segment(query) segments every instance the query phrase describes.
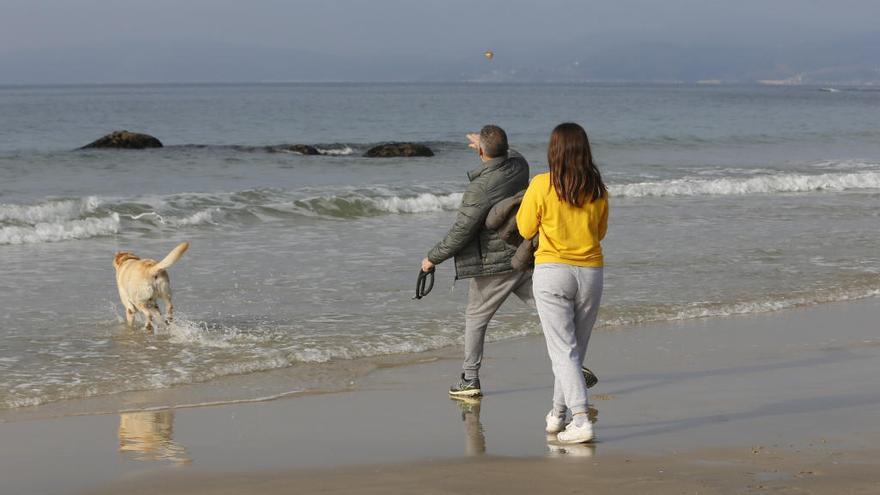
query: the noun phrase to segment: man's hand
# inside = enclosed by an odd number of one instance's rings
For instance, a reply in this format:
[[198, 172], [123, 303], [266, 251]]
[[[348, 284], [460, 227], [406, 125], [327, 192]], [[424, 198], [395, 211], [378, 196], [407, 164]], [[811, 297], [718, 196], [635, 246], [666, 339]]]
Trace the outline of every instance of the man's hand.
[[427, 272], [431, 270], [435, 266], [427, 257], [422, 260], [421, 265], [421, 271], [423, 272]]
[[480, 143], [480, 137], [479, 133], [469, 133], [465, 135], [469, 141], [468, 147], [475, 150], [475, 151], [479, 151]]

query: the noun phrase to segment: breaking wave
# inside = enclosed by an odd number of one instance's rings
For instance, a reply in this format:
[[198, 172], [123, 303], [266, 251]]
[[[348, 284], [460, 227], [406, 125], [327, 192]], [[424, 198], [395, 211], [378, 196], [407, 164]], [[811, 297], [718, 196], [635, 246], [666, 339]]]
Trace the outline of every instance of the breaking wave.
[[96, 196], [90, 196], [74, 200], [64, 200], [50, 201], [35, 205], [0, 204], [0, 222], [7, 223], [13, 223], [34, 224], [75, 218], [95, 211], [101, 203]]
[[72, 200], [54, 200], [34, 205], [0, 204], [0, 245], [25, 244], [56, 242], [77, 239], [84, 239], [118, 233], [120, 226], [120, 216], [114, 212], [106, 212], [96, 215], [101, 203], [99, 199], [93, 196]]
[[689, 178], [661, 181], [635, 183], [609, 186], [610, 192], [613, 196], [624, 197], [651, 197], [733, 195], [740, 195], [854, 190], [859, 189], [880, 189], [880, 172], [874, 171], [861, 171], [863, 172], [811, 174], [772, 174], [747, 177], [733, 177], [711, 179]]
[[17, 244], [28, 244], [65, 241], [65, 240], [82, 239], [115, 234], [119, 232], [120, 222], [119, 215], [114, 213], [106, 217], [54, 222], [42, 222], [32, 226], [22, 227], [13, 226], [0, 228], [0, 245]]
[[385, 214], [422, 213], [453, 210], [457, 208], [461, 201], [462, 193], [453, 193], [438, 195], [430, 193], [422, 193], [415, 196], [375, 196], [359, 193], [322, 196], [293, 201], [294, 206], [302, 209], [304, 213], [323, 215], [344, 218], [352, 218]]
[[[126, 198], [88, 197], [50, 200], [37, 204], [0, 204], [0, 245], [57, 242], [111, 235], [131, 229], [150, 230], [202, 228], [289, 219], [354, 219], [374, 216], [454, 211], [462, 201], [461, 185], [448, 184], [444, 186], [396, 187], [374, 186], [360, 188], [306, 189], [295, 190], [257, 189], [234, 192], [194, 193]], [[763, 171], [759, 174], [747, 175], [727, 173], [720, 177], [710, 178], [699, 176], [668, 180], [609, 185], [611, 196], [628, 198], [752, 195], [828, 192], [856, 190], [880, 190], [880, 170], [873, 168], [865, 170], [845, 168], [824, 173], [783, 173]]]
[[381, 188], [329, 192], [322, 194], [306, 191], [258, 190], [211, 194], [197, 193], [131, 198], [99, 198], [92, 196], [79, 199], [52, 200], [33, 205], [7, 204], [0, 205], [0, 244], [24, 244], [82, 239], [114, 234], [130, 229], [174, 229], [223, 225], [239, 222], [260, 221], [292, 217], [307, 218], [349, 219], [390, 214], [412, 214], [455, 210], [460, 202], [463, 194], [454, 192], [437, 194], [426, 192], [412, 192]]

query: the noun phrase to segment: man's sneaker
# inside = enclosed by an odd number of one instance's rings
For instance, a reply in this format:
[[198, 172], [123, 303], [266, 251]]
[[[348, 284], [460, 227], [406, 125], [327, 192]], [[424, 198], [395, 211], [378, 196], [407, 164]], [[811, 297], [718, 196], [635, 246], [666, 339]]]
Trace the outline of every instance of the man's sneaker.
[[586, 367], [582, 367], [582, 372], [584, 376], [587, 389], [591, 388], [598, 383], [598, 379], [594, 373]]
[[557, 434], [557, 442], [563, 444], [572, 444], [590, 442], [593, 438], [593, 430], [590, 422], [585, 414], [580, 414], [575, 416], [565, 429]]
[[564, 412], [560, 417], [557, 413], [551, 410], [547, 415], [545, 419], [546, 423], [545, 431], [549, 434], [553, 434], [561, 432], [565, 429], [565, 416]]
[[451, 387], [450, 386], [449, 393], [452, 396], [467, 397], [482, 396], [481, 392], [480, 383], [478, 378], [470, 379], [472, 380], [465, 379], [464, 373], [462, 373], [459, 382]]

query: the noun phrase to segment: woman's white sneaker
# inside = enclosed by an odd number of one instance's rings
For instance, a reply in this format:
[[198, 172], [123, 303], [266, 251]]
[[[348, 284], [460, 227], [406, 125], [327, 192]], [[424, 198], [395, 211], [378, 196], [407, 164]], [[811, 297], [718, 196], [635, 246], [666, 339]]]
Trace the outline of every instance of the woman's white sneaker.
[[545, 419], [546, 421], [546, 426], [545, 431], [548, 433], [553, 434], [561, 432], [565, 429], [565, 415], [559, 416], [553, 411], [551, 410], [547, 415]]
[[577, 414], [564, 430], [557, 434], [557, 442], [564, 444], [571, 444], [590, 442], [594, 436], [592, 426], [588, 419], [586, 414]]

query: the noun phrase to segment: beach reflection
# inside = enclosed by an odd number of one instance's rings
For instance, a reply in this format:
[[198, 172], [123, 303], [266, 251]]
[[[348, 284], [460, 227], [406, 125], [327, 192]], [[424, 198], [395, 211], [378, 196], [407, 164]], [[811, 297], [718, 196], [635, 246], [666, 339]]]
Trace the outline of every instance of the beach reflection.
[[[558, 443], [556, 434], [547, 434], [546, 438], [549, 457], [577, 457], [588, 458], [594, 456], [596, 452], [596, 439], [589, 443], [571, 444], [562, 444]], [[598, 410], [590, 405], [587, 412], [588, 418], [591, 424], [596, 424], [598, 420]]]
[[192, 462], [185, 448], [173, 440], [173, 430], [174, 412], [167, 410], [155, 412], [133, 412], [120, 414], [120, 421], [118, 430], [119, 446], [119, 452], [141, 461], [169, 461], [183, 466]]
[[457, 404], [461, 413], [461, 418], [465, 425], [466, 441], [465, 452], [467, 456], [480, 456], [484, 454], [486, 450], [486, 441], [482, 425], [480, 421], [481, 398], [455, 398], [454, 400]]
[[548, 457], [580, 457], [585, 458], [594, 457], [596, 450], [596, 443], [565, 444], [565, 445], [556, 443], [556, 434], [547, 434]]

